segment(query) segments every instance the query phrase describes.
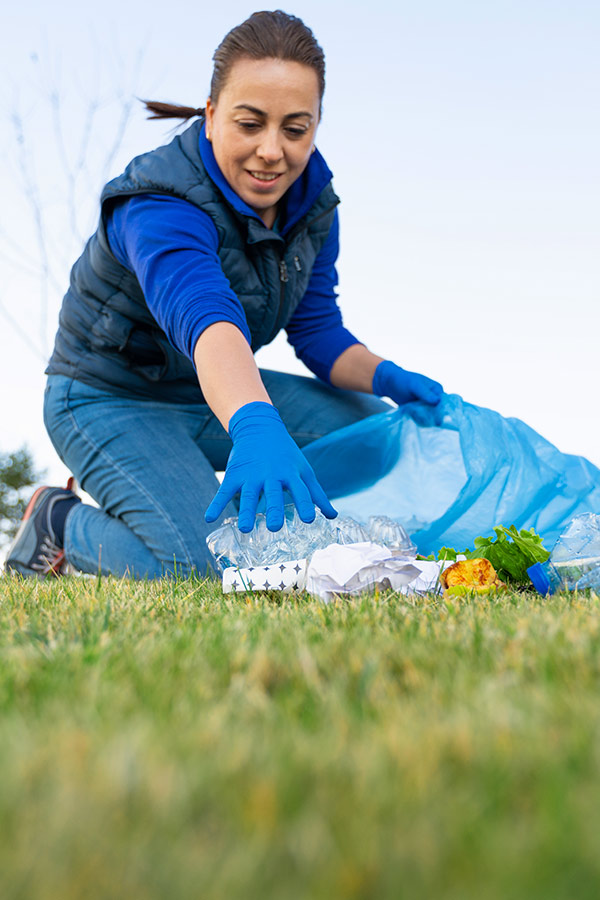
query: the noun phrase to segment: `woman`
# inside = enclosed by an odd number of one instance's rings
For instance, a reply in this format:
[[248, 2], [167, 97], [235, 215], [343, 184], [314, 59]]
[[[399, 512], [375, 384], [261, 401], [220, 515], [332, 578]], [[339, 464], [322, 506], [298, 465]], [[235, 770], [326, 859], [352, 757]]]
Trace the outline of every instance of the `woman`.
[[[85, 505], [68, 489], [42, 487], [33, 495], [6, 566], [27, 575], [58, 573], [65, 560], [82, 571], [148, 577], [205, 570], [211, 565], [204, 539], [221, 515], [237, 515], [235, 500], [239, 494], [239, 528], [252, 529], [258, 502], [264, 496], [268, 528], [276, 532], [283, 524], [284, 490], [290, 494], [303, 521], [313, 521], [317, 505], [328, 518], [337, 515], [299, 448], [324, 434], [390, 407], [377, 397], [387, 397], [399, 404], [418, 399], [435, 405], [442, 395], [441, 385], [374, 355], [344, 328], [335, 295], [338, 222], [331, 172], [314, 145], [324, 89], [324, 56], [312, 33], [299, 18], [278, 11], [256, 13], [226, 36], [215, 53], [210, 95], [205, 110], [148, 103], [154, 117], [199, 118], [168, 145], [134, 159], [123, 173], [103, 188], [99, 226], [72, 270], [70, 287], [64, 299], [45, 395], [45, 423], [58, 454], [100, 508]], [[258, 370], [252, 354], [284, 328], [298, 356], [318, 379]], [[214, 471], [224, 469], [226, 474], [220, 488]]]

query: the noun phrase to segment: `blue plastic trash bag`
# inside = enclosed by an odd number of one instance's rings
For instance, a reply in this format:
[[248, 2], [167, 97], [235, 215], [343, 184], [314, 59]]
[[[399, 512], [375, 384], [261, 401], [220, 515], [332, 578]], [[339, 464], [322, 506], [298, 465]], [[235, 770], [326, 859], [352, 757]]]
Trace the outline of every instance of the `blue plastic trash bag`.
[[373, 514], [387, 515], [403, 524], [423, 554], [435, 553], [441, 546], [472, 547], [475, 536], [491, 534], [494, 526], [500, 525], [533, 528], [541, 534], [547, 547], [551, 547], [569, 521], [581, 512], [600, 512], [600, 470], [583, 457], [564, 454], [523, 422], [465, 402], [457, 395], [445, 395], [437, 408], [414, 402], [331, 433], [303, 449], [324, 488], [340, 513], [362, 520]]

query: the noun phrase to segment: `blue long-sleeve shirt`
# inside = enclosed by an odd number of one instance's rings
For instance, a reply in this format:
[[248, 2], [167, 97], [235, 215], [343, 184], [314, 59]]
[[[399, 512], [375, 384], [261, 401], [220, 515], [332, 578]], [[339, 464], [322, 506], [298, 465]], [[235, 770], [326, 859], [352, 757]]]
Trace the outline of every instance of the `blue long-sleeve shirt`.
[[[196, 342], [204, 330], [215, 322], [226, 321], [236, 325], [250, 343], [251, 339], [243, 308], [224, 274], [218, 255], [218, 234], [212, 219], [204, 211], [182, 199], [165, 195], [145, 194], [123, 199], [116, 204], [107, 218], [106, 227], [110, 247], [118, 261], [136, 275], [150, 311], [174, 347], [191, 359]], [[334, 362], [343, 351], [358, 341], [344, 326], [336, 295], [337, 278], [336, 263], [339, 250], [339, 224], [337, 211], [327, 240], [315, 261], [307, 290], [286, 328], [288, 339], [296, 354], [312, 372], [327, 382]], [[231, 193], [242, 211], [255, 215], [231, 189], [218, 168], [210, 144], [202, 134], [200, 149], [209, 175], [226, 196]], [[303, 213], [307, 197], [296, 196], [291, 186], [286, 207], [286, 221], [278, 223], [281, 232]]]

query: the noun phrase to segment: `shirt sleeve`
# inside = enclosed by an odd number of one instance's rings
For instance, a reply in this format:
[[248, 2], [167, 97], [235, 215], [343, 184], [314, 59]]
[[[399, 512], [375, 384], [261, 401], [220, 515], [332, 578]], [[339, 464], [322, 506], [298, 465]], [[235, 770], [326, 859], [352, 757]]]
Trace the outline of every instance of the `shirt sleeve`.
[[125, 198], [117, 202], [108, 214], [106, 227], [109, 244], [117, 260], [136, 275], [150, 311], [172, 345], [191, 359], [197, 339], [209, 325], [219, 321], [227, 321], [237, 326], [250, 344], [251, 337], [243, 308], [223, 271], [218, 254], [218, 233], [210, 216], [187, 201], [166, 195], [144, 194]]
[[336, 263], [339, 251], [339, 222], [337, 209], [328, 237], [313, 266], [310, 280], [305, 294], [286, 327], [288, 341], [294, 348], [296, 355], [313, 373], [326, 382], [330, 382], [330, 373], [335, 360], [350, 346], [360, 341], [343, 326], [342, 316], [337, 301], [336, 289], [338, 282]]

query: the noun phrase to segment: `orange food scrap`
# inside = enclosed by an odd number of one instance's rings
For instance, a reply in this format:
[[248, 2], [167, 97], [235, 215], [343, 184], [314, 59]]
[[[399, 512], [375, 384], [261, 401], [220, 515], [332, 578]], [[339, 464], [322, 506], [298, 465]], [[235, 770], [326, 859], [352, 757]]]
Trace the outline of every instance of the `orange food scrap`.
[[475, 558], [456, 562], [440, 574], [440, 582], [445, 589], [454, 593], [460, 592], [451, 590], [459, 588], [483, 593], [506, 585], [498, 579], [496, 571], [490, 562], [483, 558]]

